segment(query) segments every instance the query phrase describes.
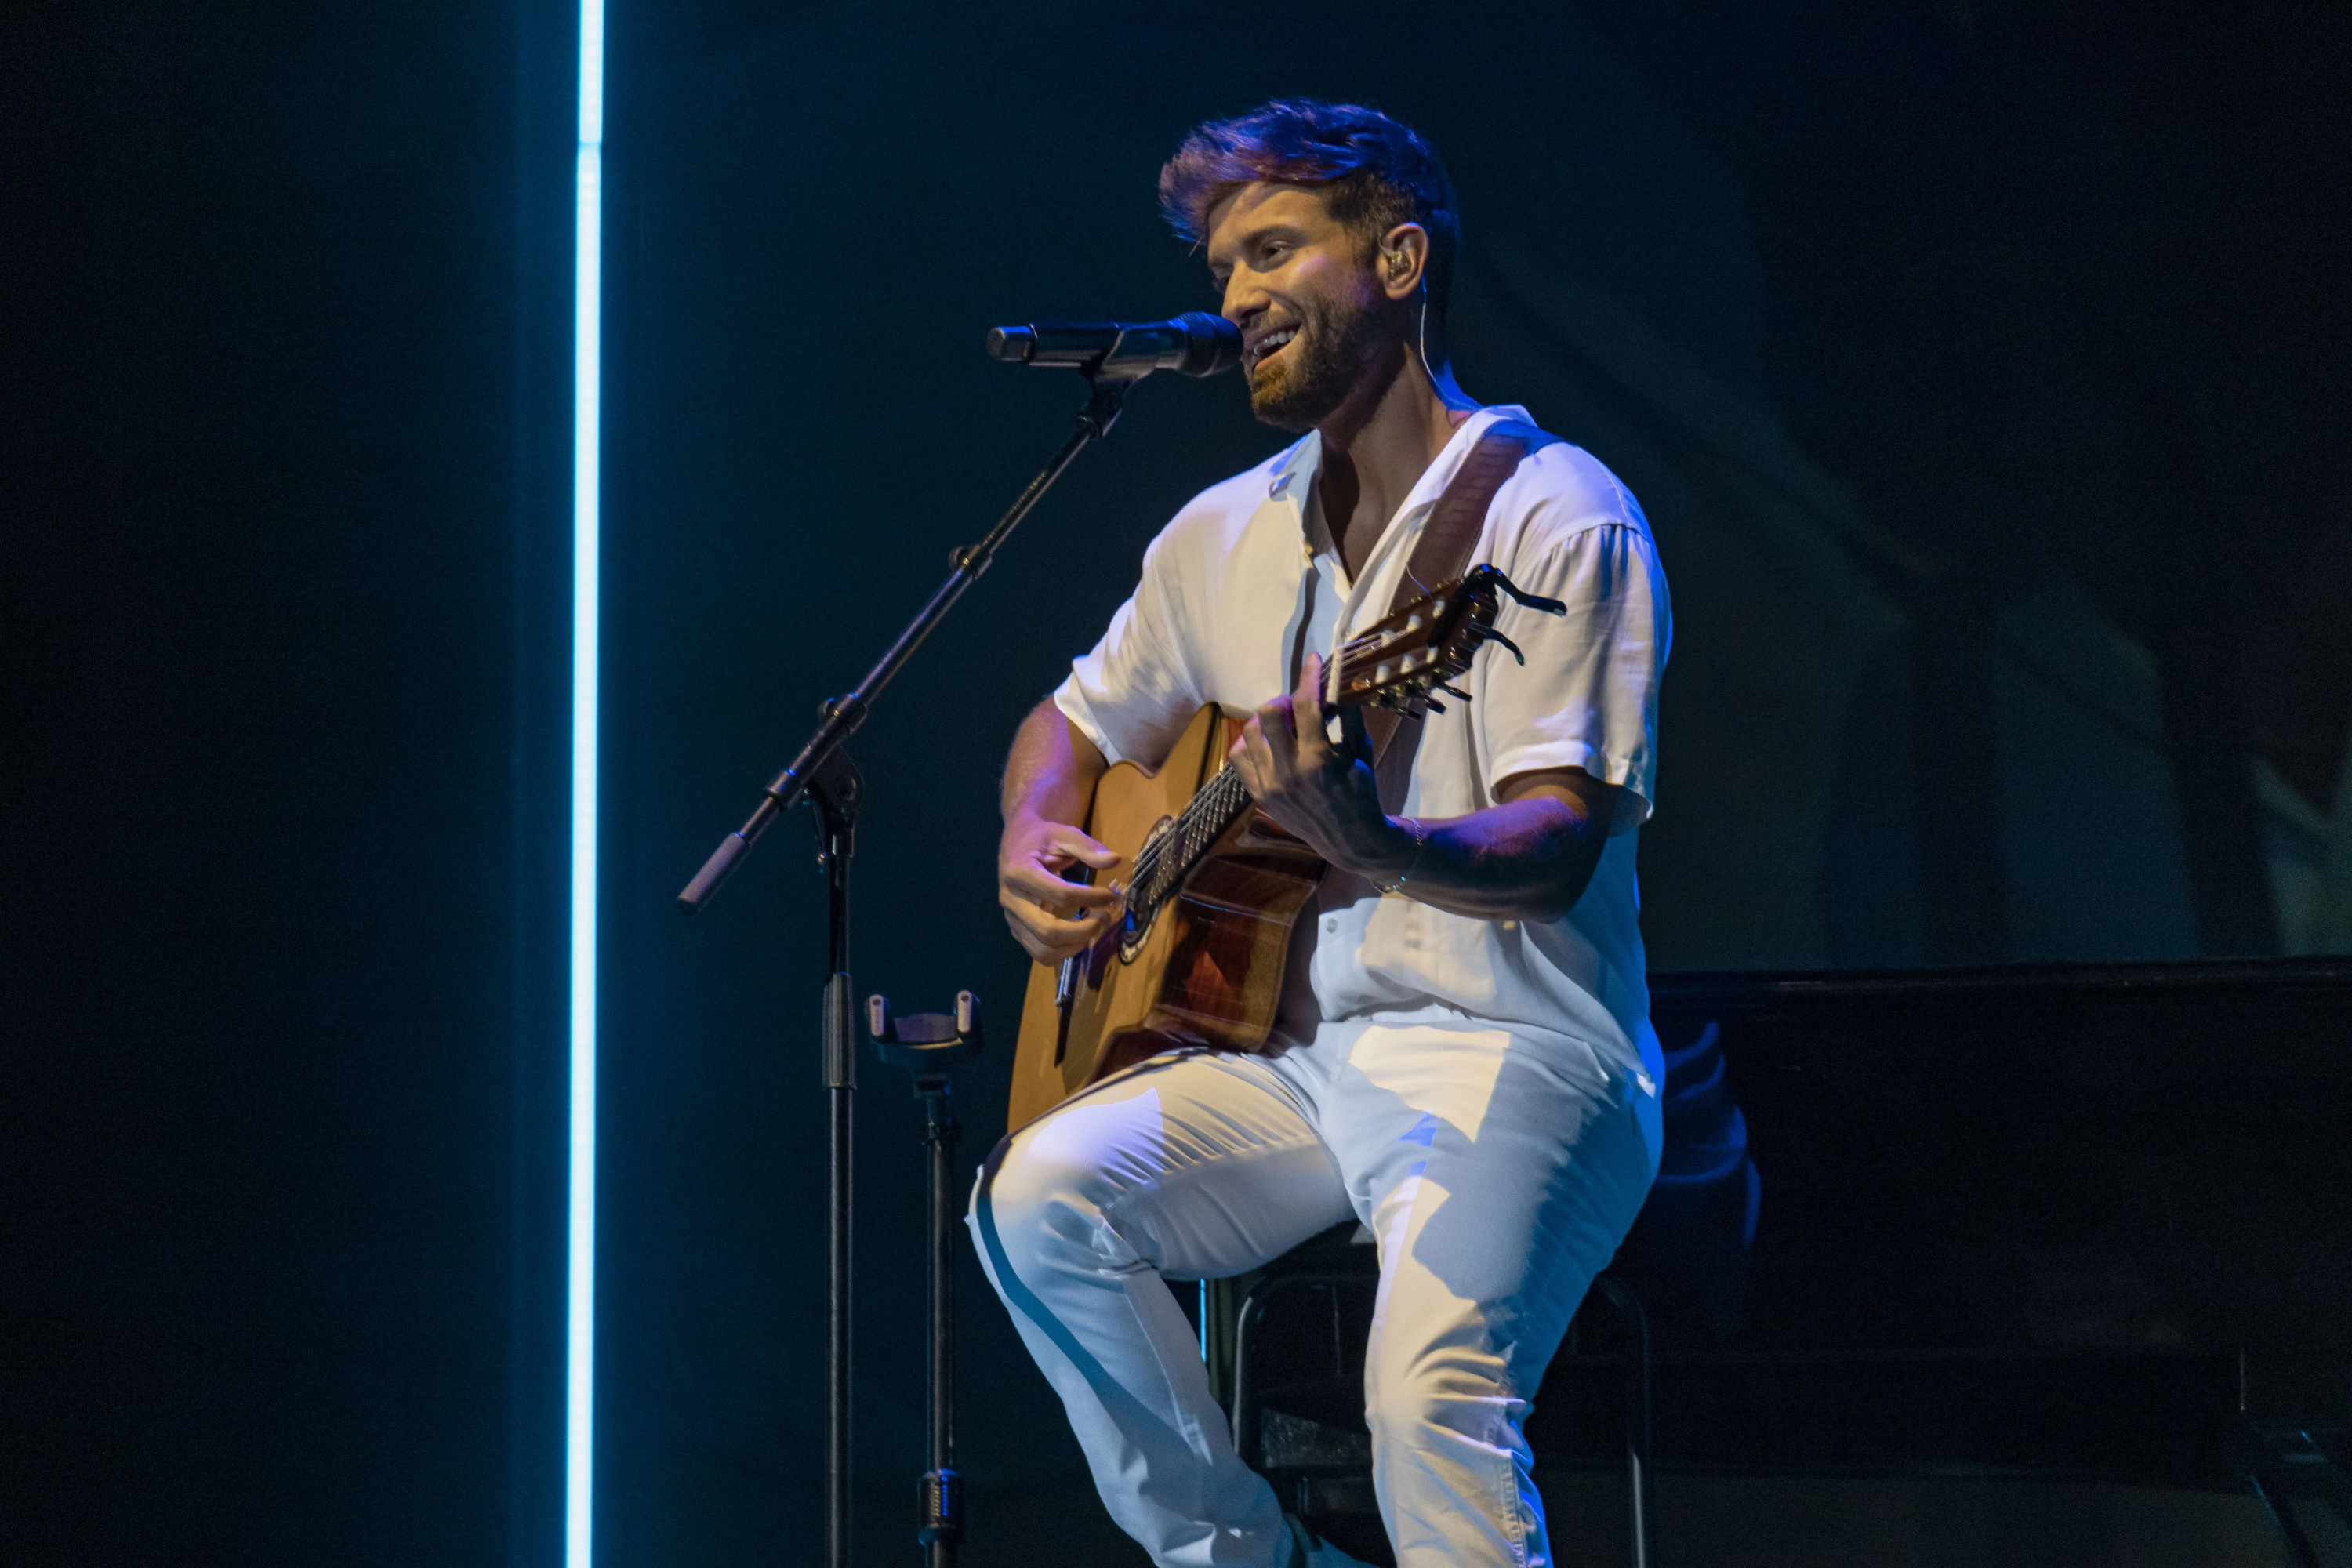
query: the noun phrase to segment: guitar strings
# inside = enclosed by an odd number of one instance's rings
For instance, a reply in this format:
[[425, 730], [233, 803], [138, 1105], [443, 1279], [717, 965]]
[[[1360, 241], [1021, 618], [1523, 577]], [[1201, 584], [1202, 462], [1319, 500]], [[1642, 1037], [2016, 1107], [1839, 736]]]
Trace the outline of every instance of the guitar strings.
[[[1155, 912], [1250, 801], [1236, 767], [1228, 762], [1177, 817], [1169, 831], [1151, 842], [1137, 857], [1130, 883], [1129, 921], [1137, 928], [1148, 923]], [[1349, 668], [1379, 654], [1383, 647], [1378, 630], [1368, 630], [1340, 646], [1334, 661], [1334, 686]], [[1409, 606], [1385, 619], [1392, 621], [1412, 610]], [[1460, 588], [1460, 582], [1444, 585], [1444, 592]], [[1423, 601], [1435, 596], [1436, 590], [1423, 593]], [[1423, 642], [1434, 651], [1433, 639]]]
[[[1237, 768], [1228, 762], [1180, 815], [1168, 831], [1138, 854], [1130, 883], [1130, 918], [1139, 927], [1146, 923], [1246, 805], [1249, 799]], [[1340, 672], [1374, 651], [1371, 633], [1349, 640], [1339, 651], [1334, 667]]]
[[[1137, 858], [1131, 882], [1131, 908], [1138, 923], [1144, 923], [1249, 801], [1237, 769], [1228, 762], [1177, 818], [1171, 830], [1145, 848]], [[1370, 637], [1360, 637], [1343, 645], [1334, 664], [1342, 673], [1359, 657]], [[1175, 858], [1172, 867], [1167, 864], [1171, 852]]]
[[[1236, 791], [1240, 782], [1237, 769], [1228, 763], [1181, 814], [1171, 829], [1138, 856], [1133, 881], [1134, 901], [1139, 917], [1156, 907], [1207, 847], [1222, 833], [1246, 797], [1245, 791]], [[1159, 875], [1174, 845], [1177, 860], [1164, 879]]]

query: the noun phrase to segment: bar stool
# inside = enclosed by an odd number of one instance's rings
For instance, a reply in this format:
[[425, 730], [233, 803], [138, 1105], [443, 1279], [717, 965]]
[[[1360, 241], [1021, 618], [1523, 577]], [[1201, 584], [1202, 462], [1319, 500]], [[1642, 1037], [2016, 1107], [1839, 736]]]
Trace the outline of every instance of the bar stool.
[[[1614, 1262], [1597, 1278], [1562, 1342], [1562, 1359], [1591, 1357], [1590, 1341], [1613, 1343], [1622, 1372], [1617, 1412], [1631, 1562], [1636, 1568], [1657, 1568], [1653, 1415], [1653, 1311], [1662, 1310], [1679, 1339], [1718, 1344], [1737, 1328], [1762, 1186], [1748, 1150], [1745, 1122], [1727, 1087], [1718, 1027], [1708, 1022], [1686, 1045], [1665, 1052], [1662, 1103], [1666, 1143], [1657, 1183]], [[1291, 1490], [1285, 1502], [1301, 1517], [1372, 1513], [1370, 1436], [1361, 1420], [1361, 1355], [1379, 1277], [1370, 1235], [1351, 1222], [1312, 1238], [1255, 1276], [1202, 1283], [1201, 1304], [1203, 1353], [1230, 1410], [1234, 1447], [1244, 1461]], [[1264, 1357], [1270, 1324], [1278, 1324], [1276, 1353], [1328, 1358], [1328, 1376], [1284, 1380], [1283, 1408], [1267, 1408]], [[1323, 1303], [1309, 1322], [1304, 1312], [1316, 1297]]]
[[[1291, 1511], [1311, 1521], [1333, 1512], [1370, 1512], [1371, 1447], [1361, 1421], [1360, 1337], [1354, 1339], [1358, 1357], [1349, 1355], [1350, 1321], [1368, 1318], [1379, 1279], [1368, 1247], [1350, 1247], [1349, 1226], [1312, 1240], [1257, 1279], [1244, 1296], [1234, 1319], [1231, 1414], [1234, 1447], [1245, 1461], [1292, 1490], [1286, 1501]], [[1596, 1279], [1570, 1331], [1569, 1353], [1579, 1353], [1589, 1319], [1604, 1319], [1622, 1342], [1622, 1403], [1619, 1409], [1632, 1568], [1654, 1568], [1651, 1344], [1647, 1315], [1636, 1291], [1606, 1274]], [[1334, 1375], [1307, 1395], [1328, 1419], [1316, 1420], [1263, 1407], [1262, 1376], [1253, 1355], [1269, 1312], [1316, 1294], [1328, 1301]], [[1348, 1252], [1359, 1253], [1361, 1267], [1346, 1267]], [[1297, 1403], [1297, 1384], [1288, 1385]]]

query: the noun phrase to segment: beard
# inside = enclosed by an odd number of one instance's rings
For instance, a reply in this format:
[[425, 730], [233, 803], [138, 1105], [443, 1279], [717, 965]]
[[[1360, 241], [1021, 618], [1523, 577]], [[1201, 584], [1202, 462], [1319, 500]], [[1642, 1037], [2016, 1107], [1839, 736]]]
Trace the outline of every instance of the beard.
[[1356, 390], [1381, 355], [1386, 335], [1380, 315], [1370, 307], [1323, 299], [1302, 302], [1298, 333], [1281, 352], [1277, 363], [1250, 367], [1247, 376], [1253, 415], [1261, 422], [1292, 434], [1302, 434], [1334, 414]]

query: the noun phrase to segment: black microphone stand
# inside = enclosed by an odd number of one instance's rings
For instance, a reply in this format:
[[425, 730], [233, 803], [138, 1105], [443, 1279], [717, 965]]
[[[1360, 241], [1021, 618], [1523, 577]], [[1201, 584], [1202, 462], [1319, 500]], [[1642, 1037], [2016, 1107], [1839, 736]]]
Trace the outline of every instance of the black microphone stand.
[[1134, 382], [1159, 365], [1139, 356], [1123, 363], [1116, 351], [1082, 368], [1091, 391], [1072, 434], [980, 542], [953, 552], [950, 576], [851, 692], [825, 703], [819, 726], [791, 763], [767, 784], [762, 800], [741, 828], [725, 837], [678, 898], [688, 912], [706, 904], [777, 816], [807, 799], [815, 805], [828, 880], [828, 978], [823, 990], [822, 1065], [829, 1103], [826, 1568], [849, 1568], [852, 1136], [856, 1054], [848, 956], [849, 868], [863, 782], [844, 744], [866, 718], [874, 701], [992, 562], [993, 554], [1082, 449], [1108, 434]]

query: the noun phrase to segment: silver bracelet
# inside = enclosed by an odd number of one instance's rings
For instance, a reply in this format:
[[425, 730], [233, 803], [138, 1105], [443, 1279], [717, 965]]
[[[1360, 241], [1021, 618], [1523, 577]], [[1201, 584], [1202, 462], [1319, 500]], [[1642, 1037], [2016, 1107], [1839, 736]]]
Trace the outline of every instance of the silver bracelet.
[[1419, 818], [1399, 817], [1399, 822], [1413, 838], [1414, 848], [1405, 868], [1389, 884], [1379, 889], [1383, 895], [1400, 893], [1417, 868], [1429, 837], [1429, 828]]

